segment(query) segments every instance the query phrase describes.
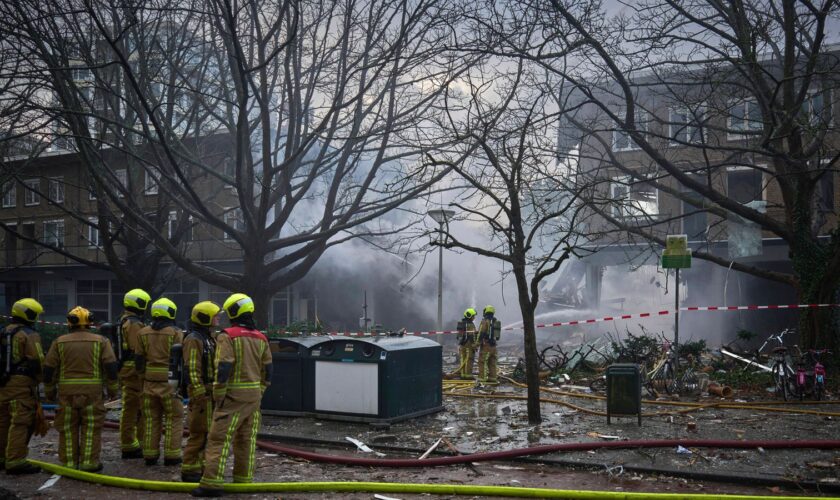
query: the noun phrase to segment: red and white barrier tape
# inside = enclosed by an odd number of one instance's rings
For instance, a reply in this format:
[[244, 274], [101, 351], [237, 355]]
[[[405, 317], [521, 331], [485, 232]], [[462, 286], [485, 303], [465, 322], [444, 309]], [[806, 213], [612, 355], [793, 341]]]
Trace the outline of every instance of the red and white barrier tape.
[[[807, 309], [811, 308], [840, 307], [840, 304], [789, 304], [775, 305], [721, 306], [696, 306], [680, 307], [678, 311], [729, 311], [762, 310]], [[656, 312], [638, 313], [570, 321], [536, 324], [534, 328], [546, 328], [581, 325], [612, 321], [663, 316], [673, 314], [675, 310], [661, 310]], [[385, 336], [389, 333], [372, 334], [367, 332], [342, 332], [335, 331], [331, 332], [312, 333], [312, 335], [325, 336], [358, 337]], [[414, 336], [422, 336], [448, 334], [457, 334], [458, 330], [445, 330], [441, 331], [406, 331], [403, 335]], [[39, 323], [61, 326], [66, 326], [66, 323], [45, 321], [41, 320]], [[523, 330], [522, 326], [502, 328], [507, 331], [516, 330]], [[11, 319], [11, 317], [0, 315], [0, 318]]]

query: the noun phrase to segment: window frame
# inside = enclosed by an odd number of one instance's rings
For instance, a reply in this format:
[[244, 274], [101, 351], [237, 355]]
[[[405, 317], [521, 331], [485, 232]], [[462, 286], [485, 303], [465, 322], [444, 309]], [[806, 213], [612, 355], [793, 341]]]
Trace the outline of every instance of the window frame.
[[[727, 133], [727, 140], [731, 141], [744, 139], [751, 136], [755, 132], [761, 131], [764, 127], [763, 118], [757, 121], [750, 118], [756, 108], [760, 114], [760, 108], [756, 99], [748, 98], [744, 99], [732, 100], [727, 107], [726, 127]], [[734, 118], [731, 112], [734, 106], [744, 105], [743, 117], [739, 119], [742, 123], [742, 127], [738, 128], [739, 132], [735, 132]]]
[[[42, 241], [44, 244], [51, 245], [58, 248], [65, 248], [65, 232], [66, 228], [64, 219], [54, 219], [43, 221], [42, 226], [43, 233], [42, 234]], [[47, 224], [55, 224], [60, 225], [61, 229], [61, 234], [53, 233], [56, 238], [56, 243], [54, 244], [47, 240]]]
[[33, 179], [27, 179], [21, 182], [24, 186], [24, 206], [28, 207], [40, 205], [40, 193], [39, 195], [41, 181], [38, 177]]
[[[735, 172], [743, 172], [748, 171], [758, 173], [760, 177], [759, 182], [759, 191], [760, 197], [757, 199], [751, 200], [745, 203], [749, 203], [756, 201], [767, 201], [767, 187], [765, 184], [765, 172], [758, 169], [767, 166], [763, 164], [758, 164], [754, 166], [746, 165], [733, 165], [727, 166], [725, 171], [726, 173], [726, 197], [732, 199], [730, 192], [730, 183], [729, 174]], [[737, 203], [746, 204], [740, 202]]]
[[[48, 190], [49, 202], [55, 204], [59, 204], [64, 203], [65, 199], [64, 177], [62, 176], [48, 178]], [[55, 194], [54, 191], [54, 186], [55, 188]]]
[[101, 233], [98, 226], [99, 222], [99, 218], [95, 216], [92, 216], [87, 218], [88, 223], [87, 228], [88, 229], [87, 234], [88, 248], [102, 248]]
[[[244, 230], [244, 223], [242, 209], [239, 207], [229, 207], [225, 209], [223, 219], [226, 226], [233, 226], [235, 230]], [[223, 241], [234, 241], [233, 237], [226, 229], [223, 233]], [[230, 217], [233, 217], [233, 223], [230, 222]], [[239, 214], [236, 218], [234, 214]], [[240, 229], [240, 223], [242, 228]]]
[[147, 167], [144, 171], [144, 196], [153, 196], [159, 194], [159, 182], [152, 173], [153, 167]]
[[[627, 131], [617, 128], [613, 128], [611, 131], [611, 148], [612, 152], [619, 152], [638, 151], [642, 148], [632, 139]], [[640, 131], [645, 132], [649, 132], [650, 114], [645, 110], [639, 107], [637, 115], [636, 123]], [[620, 136], [623, 136], [628, 143], [628, 147], [617, 147], [618, 140], [616, 139]], [[623, 115], [623, 111], [619, 111], [616, 115], [619, 116]], [[614, 121], [613, 126], [619, 126]]]
[[[626, 213], [629, 206], [623, 203], [619, 204], [613, 204], [611, 208], [611, 215], [616, 218], [623, 220], [635, 220], [647, 218], [651, 220], [657, 220], [660, 215], [659, 210], [661, 201], [659, 189], [650, 184], [647, 184], [653, 191], [655, 198], [656, 213], [647, 213], [640, 210], [641, 213], [635, 214]], [[615, 202], [619, 200], [615, 195], [615, 188], [619, 186], [625, 190], [625, 196], [622, 200], [630, 200], [629, 195], [633, 192], [631, 188], [633, 184], [644, 184], [644, 181], [638, 180], [628, 174], [621, 174], [610, 177], [609, 185], [611, 202]]]
[[[128, 183], [128, 172], [127, 168], [122, 168], [118, 169], [114, 169], [114, 176], [118, 182], [125, 191], [128, 191], [129, 188]], [[117, 190], [117, 195], [121, 198], [126, 197], [121, 190]]]
[[[13, 180], [9, 180], [4, 183], [2, 187], [3, 190], [2, 195], [2, 208], [15, 208], [17, 200], [17, 182]], [[7, 203], [7, 196], [10, 201], [10, 203]]]
[[[669, 146], [676, 147], [704, 143], [702, 131], [706, 113], [706, 107], [703, 105], [698, 105], [696, 113], [686, 106], [673, 106], [668, 108], [668, 136]], [[685, 123], [678, 123], [674, 118], [674, 114], [682, 114], [685, 118]], [[681, 129], [676, 130], [678, 124]]]

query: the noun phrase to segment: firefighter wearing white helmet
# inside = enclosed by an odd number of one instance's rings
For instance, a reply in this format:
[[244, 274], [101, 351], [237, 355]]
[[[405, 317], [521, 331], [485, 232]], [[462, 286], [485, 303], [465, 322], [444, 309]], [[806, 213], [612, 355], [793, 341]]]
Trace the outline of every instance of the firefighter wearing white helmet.
[[188, 331], [183, 344], [183, 362], [186, 373], [186, 390], [189, 400], [187, 424], [189, 435], [184, 449], [181, 473], [183, 482], [198, 482], [201, 476], [205, 448], [213, 411], [212, 389], [213, 371], [216, 343], [211, 333], [211, 329], [221, 308], [211, 301], [204, 301], [195, 305], [192, 309]]
[[476, 313], [475, 309], [471, 307], [465, 310], [463, 318], [458, 324], [457, 331], [457, 339], [459, 346], [459, 358], [460, 360], [459, 373], [460, 378], [466, 380], [474, 380], [473, 369], [477, 344], [477, 332], [474, 320]]
[[483, 311], [483, 318], [479, 326], [478, 333], [480, 347], [479, 348], [479, 383], [489, 385], [498, 385], [497, 370], [497, 351], [496, 344], [500, 337], [501, 324], [499, 320], [495, 318], [495, 308], [491, 305], [487, 305]]
[[51, 345], [44, 364], [44, 381], [46, 397], [50, 400], [58, 399], [58, 407], [55, 418], [55, 426], [59, 434], [59, 460], [64, 466], [90, 472], [97, 472], [103, 468], [100, 458], [102, 429], [104, 425], [106, 410], [102, 396], [105, 387], [110, 398], [116, 398], [118, 386], [118, 365], [110, 341], [101, 335], [90, 331], [93, 316], [87, 309], [77, 306], [67, 314], [69, 332], [57, 338]]
[[122, 459], [143, 458], [141, 445], [143, 438], [143, 431], [144, 427], [142, 414], [143, 388], [143, 378], [135, 369], [135, 355], [138, 350], [139, 338], [139, 332], [145, 327], [144, 320], [144, 315], [151, 301], [149, 294], [144, 290], [137, 288], [126, 293], [123, 301], [124, 311], [119, 320], [117, 339], [117, 357], [121, 365], [120, 378], [122, 393], [122, 411], [120, 421], [120, 435]]
[[272, 359], [267, 339], [255, 326], [253, 316], [255, 309], [252, 299], [245, 294], [235, 293], [225, 301], [223, 307], [232, 325], [218, 335], [216, 350], [216, 371], [213, 389], [214, 411], [205, 454], [205, 465], [199, 488], [193, 491], [193, 496], [219, 496], [223, 493], [224, 474], [228, 451], [232, 448], [234, 454], [233, 477], [234, 482], [251, 483], [255, 467], [254, 454], [257, 433], [260, 426], [260, 403], [263, 393], [271, 380], [272, 370]]
[[37, 387], [42, 377], [42, 368], [44, 356], [39, 335], [33, 325], [44, 308], [33, 298], [24, 298], [14, 303], [11, 312], [12, 319], [9, 325], [5, 327], [0, 336], [0, 467], [4, 466], [8, 474], [22, 474], [38, 472], [39, 468], [27, 462], [28, 446], [36, 416], [37, 404]]
[[177, 307], [174, 302], [166, 298], [160, 298], [151, 305], [151, 324], [140, 330], [138, 348], [135, 358], [137, 371], [143, 376], [143, 414], [145, 428], [143, 434], [143, 457], [147, 466], [156, 465], [160, 455], [160, 444], [163, 437], [164, 457], [164, 465], [177, 465], [181, 463], [181, 450], [183, 418], [183, 407], [180, 395], [177, 392], [177, 384], [170, 383], [171, 363], [174, 356], [180, 359], [183, 334], [175, 325]]

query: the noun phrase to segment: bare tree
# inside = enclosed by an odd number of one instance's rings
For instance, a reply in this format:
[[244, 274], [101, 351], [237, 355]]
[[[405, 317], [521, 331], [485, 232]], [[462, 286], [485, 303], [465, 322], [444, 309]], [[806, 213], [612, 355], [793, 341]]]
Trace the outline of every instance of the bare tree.
[[540, 423], [539, 355], [536, 342], [535, 312], [540, 300], [540, 283], [562, 266], [586, 240], [579, 228], [584, 226], [583, 207], [577, 199], [585, 186], [577, 185], [574, 173], [576, 157], [571, 151], [557, 157], [556, 140], [560, 118], [567, 110], [557, 96], [562, 94], [544, 80], [545, 74], [535, 66], [522, 60], [498, 59], [485, 60], [487, 70], [473, 72], [464, 79], [467, 94], [453, 95], [449, 102], [447, 121], [440, 124], [460, 145], [455, 151], [474, 151], [462, 161], [447, 162], [441, 157], [436, 162], [451, 164], [463, 184], [463, 192], [453, 204], [460, 218], [486, 227], [490, 244], [479, 245], [464, 241], [448, 231], [437, 241], [447, 248], [457, 248], [507, 263], [516, 283], [517, 299], [523, 322], [529, 423]]
[[[132, 110], [125, 118], [105, 120], [110, 131], [96, 140], [131, 152], [147, 171], [153, 167], [160, 190], [179, 213], [179, 223], [202, 225], [216, 240], [240, 253], [242, 270], [220, 270], [200, 251], [185, 251], [120, 190], [103, 189], [115, 211], [137, 224], [136, 232], [183, 269], [210, 284], [251, 294], [264, 320], [271, 295], [303, 277], [327, 249], [349, 239], [394, 234], [411, 222], [410, 215], [383, 221], [380, 217], [416, 198], [447, 173], [447, 168], [424, 163], [422, 153], [439, 144], [436, 132], [430, 128], [444, 89], [472, 63], [452, 52], [460, 11], [454, 1], [282, 2], [250, 1], [235, 5], [228, 2], [152, 2], [138, 5], [122, 2], [78, 2], [71, 0], [48, 6], [26, 1], [14, 5], [8, 22], [24, 26], [10, 31], [23, 38], [52, 41], [25, 54], [37, 60], [45, 79], [64, 106], [58, 114], [69, 121], [81, 156], [89, 165], [97, 186], [114, 187], [116, 178], [85, 130], [83, 106], [66, 106], [79, 96], [79, 84], [48, 68], [67, 66], [49, 64], [58, 39], [50, 34], [72, 24], [92, 42], [89, 65], [103, 70], [102, 85], [114, 102], [108, 107]], [[196, 150], [214, 133], [219, 143], [210, 158]], [[201, 183], [227, 186], [209, 196]], [[147, 57], [155, 47], [141, 45], [145, 39], [161, 48], [156, 58]], [[149, 147], [139, 150], [130, 145], [136, 135]], [[156, 26], [167, 33], [165, 45], [154, 35]], [[179, 69], [158, 75], [153, 69], [162, 65]], [[167, 43], [174, 38], [182, 40], [179, 46]]]
[[[530, 3], [521, 8], [539, 11], [545, 44], [522, 44], [515, 30], [498, 31], [500, 52], [514, 53], [541, 66], [574, 87], [582, 110], [573, 118], [581, 142], [582, 170], [594, 177], [626, 186], [618, 191], [626, 202], [616, 205], [614, 193], [603, 190], [589, 204], [609, 225], [642, 240], [663, 245], [663, 234], [694, 214], [709, 214], [707, 238], [723, 237], [723, 222], [753, 225], [785, 242], [790, 249], [791, 271], [769, 269], [740, 262], [702, 248], [694, 252], [696, 257], [794, 287], [801, 303], [834, 303], [840, 281], [840, 241], [831, 207], [838, 152], [834, 122], [830, 112], [838, 81], [838, 52], [827, 44], [828, 23], [837, 19], [837, 2], [749, 1], [735, 3], [650, 1], [625, 6], [622, 15], [609, 16], [600, 5], [587, 2], [552, 0], [550, 4]], [[828, 310], [802, 311], [802, 343], [808, 347], [837, 345]], [[682, 212], [645, 214], [645, 193], [654, 190], [689, 208]], [[725, 177], [733, 169], [758, 182], [766, 197], [738, 192]], [[745, 203], [751, 199], [768, 203]]]

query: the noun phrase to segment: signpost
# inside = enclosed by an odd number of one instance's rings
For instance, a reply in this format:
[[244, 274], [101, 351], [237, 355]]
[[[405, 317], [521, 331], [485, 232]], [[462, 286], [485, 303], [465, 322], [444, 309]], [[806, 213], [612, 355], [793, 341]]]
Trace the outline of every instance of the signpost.
[[675, 269], [676, 279], [675, 308], [674, 347], [674, 351], [678, 356], [679, 340], [679, 290], [680, 292], [679, 272], [681, 268], [691, 268], [691, 251], [688, 247], [688, 239], [686, 234], [681, 235], [668, 235], [666, 238], [666, 247], [663, 253], [661, 261], [663, 269]]

